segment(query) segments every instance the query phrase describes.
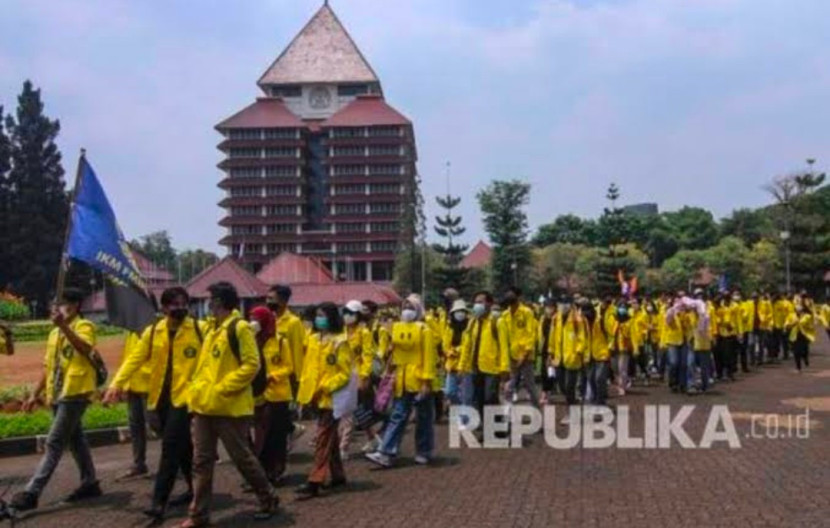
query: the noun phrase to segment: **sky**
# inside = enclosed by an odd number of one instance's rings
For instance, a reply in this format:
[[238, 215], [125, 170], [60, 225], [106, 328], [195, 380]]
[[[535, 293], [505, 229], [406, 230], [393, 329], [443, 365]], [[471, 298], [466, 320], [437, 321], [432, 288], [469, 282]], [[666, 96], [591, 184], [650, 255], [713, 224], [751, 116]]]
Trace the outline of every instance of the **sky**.
[[[619, 184], [623, 203], [655, 202], [665, 211], [688, 205], [706, 207], [719, 218], [740, 207], [755, 207], [769, 202], [762, 186], [774, 176], [805, 169], [807, 158], [817, 158], [816, 168], [826, 168], [830, 150], [830, 1], [810, 0], [331, 0], [331, 5], [381, 79], [387, 101], [414, 122], [428, 223], [438, 212], [434, 196], [446, 194], [448, 161], [451, 193], [460, 195], [469, 244], [485, 237], [474, 193], [495, 179], [521, 179], [532, 184], [528, 216], [532, 230], [566, 212], [592, 218], [601, 214], [609, 182]], [[217, 0], [148, 2], [112, 0], [4, 0], [0, 28], [0, 105], [11, 111], [26, 78], [41, 88], [48, 116], [61, 120], [59, 142], [68, 176], [74, 173], [79, 149], [85, 146], [128, 239], [166, 228], [178, 249], [201, 248], [220, 252], [221, 218], [216, 124], [261, 96], [255, 81], [322, 4], [322, 0]]]

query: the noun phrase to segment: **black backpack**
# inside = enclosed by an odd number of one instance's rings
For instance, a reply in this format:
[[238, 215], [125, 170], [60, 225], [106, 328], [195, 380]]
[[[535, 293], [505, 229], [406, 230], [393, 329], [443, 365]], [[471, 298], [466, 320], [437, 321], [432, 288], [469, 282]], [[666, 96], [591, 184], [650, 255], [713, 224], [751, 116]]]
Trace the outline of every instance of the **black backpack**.
[[[266, 361], [262, 350], [257, 346], [259, 357], [260, 366], [252, 382], [253, 396], [257, 397], [263, 394], [267, 386]], [[237, 318], [227, 327], [227, 338], [232, 352], [239, 363], [241, 364], [240, 346], [237, 334], [237, 327], [241, 319]]]

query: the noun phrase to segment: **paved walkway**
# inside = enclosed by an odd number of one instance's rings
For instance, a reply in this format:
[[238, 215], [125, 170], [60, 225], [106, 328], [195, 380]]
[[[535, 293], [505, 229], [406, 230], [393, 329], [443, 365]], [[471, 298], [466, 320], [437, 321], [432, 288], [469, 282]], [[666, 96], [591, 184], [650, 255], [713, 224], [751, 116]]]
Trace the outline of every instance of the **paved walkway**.
[[[532, 438], [525, 449], [494, 450], [448, 449], [446, 427], [437, 428], [440, 458], [434, 466], [425, 468], [410, 463], [414, 441], [410, 432], [405, 441], [402, 468], [375, 471], [363, 460], [347, 462], [350, 485], [345, 491], [308, 502], [294, 503], [290, 486], [282, 492], [284, 514], [266, 523], [253, 523], [248, 516], [254, 506], [252, 496], [240, 493], [240, 478], [232, 465], [218, 465], [213, 520], [216, 526], [321, 526], [491, 527], [571, 526], [702, 527], [809, 527], [830, 526], [830, 347], [824, 334], [813, 352], [811, 369], [799, 375], [789, 363], [742, 376], [737, 383], [718, 385], [713, 393], [689, 398], [669, 393], [665, 387], [636, 387], [633, 394], [612, 401], [632, 405], [633, 433], [642, 432], [643, 403], [670, 404], [675, 413], [681, 404], [693, 403], [705, 408], [692, 414], [686, 429], [695, 442], [699, 441], [711, 404], [728, 404], [741, 440], [741, 449], [730, 449], [722, 443], [710, 450], [672, 448], [656, 450], [587, 449], [555, 450], [545, 446], [540, 435]], [[56, 501], [75, 487], [78, 478], [70, 457], [65, 458], [43, 496], [41, 510], [24, 518], [18, 526], [45, 528], [143, 527], [146, 523], [140, 511], [149, 501], [151, 481], [115, 482], [115, 476], [124, 470], [130, 455], [128, 445], [93, 450], [106, 496], [77, 507], [61, 505]], [[805, 406], [811, 407], [809, 438], [751, 439], [751, 413], [770, 413], [782, 416], [802, 414]], [[0, 460], [0, 491], [10, 484], [15, 491], [31, 472], [39, 457]], [[291, 459], [289, 484], [301, 483], [310, 463], [307, 436]], [[165, 526], [173, 526], [184, 518], [184, 510], [174, 511]], [[158, 442], [150, 446], [149, 460], [158, 460]], [[768, 433], [756, 423], [756, 432]], [[559, 436], [567, 431], [559, 425]]]

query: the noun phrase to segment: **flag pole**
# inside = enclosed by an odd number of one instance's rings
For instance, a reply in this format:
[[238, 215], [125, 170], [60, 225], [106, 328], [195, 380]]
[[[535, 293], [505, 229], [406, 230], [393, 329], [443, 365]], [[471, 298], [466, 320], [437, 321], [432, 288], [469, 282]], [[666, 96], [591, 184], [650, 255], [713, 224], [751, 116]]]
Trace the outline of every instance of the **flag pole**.
[[68, 249], [69, 240], [73, 225], [73, 215], [76, 204], [76, 197], [82, 177], [82, 167], [85, 162], [86, 149], [81, 147], [72, 193], [71, 192], [70, 204], [63, 245], [57, 281], [55, 299], [59, 303], [63, 295], [65, 285], [67, 266], [68, 262], [66, 256]]

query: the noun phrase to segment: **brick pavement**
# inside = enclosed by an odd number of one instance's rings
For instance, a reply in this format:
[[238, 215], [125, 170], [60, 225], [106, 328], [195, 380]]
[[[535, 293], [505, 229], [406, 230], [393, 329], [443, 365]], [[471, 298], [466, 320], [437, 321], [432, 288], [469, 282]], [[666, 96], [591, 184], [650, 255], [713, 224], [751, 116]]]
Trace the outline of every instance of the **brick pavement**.
[[[733, 527], [830, 526], [830, 347], [824, 334], [814, 351], [811, 371], [798, 375], [790, 364], [765, 368], [762, 372], [745, 375], [738, 383], [718, 385], [712, 394], [690, 398], [669, 393], [665, 387], [636, 387], [633, 394], [612, 401], [632, 404], [633, 432], [641, 431], [643, 403], [730, 405], [743, 447], [733, 450], [720, 443], [712, 450], [685, 450], [676, 446], [660, 450], [583, 449], [555, 450], [544, 446], [540, 435], [532, 438], [525, 449], [483, 450], [449, 450], [445, 426], [437, 429], [440, 458], [434, 466], [425, 468], [410, 463], [414, 442], [411, 431], [403, 444], [403, 467], [390, 470], [374, 470], [362, 459], [346, 463], [350, 484], [347, 490], [305, 503], [294, 503], [290, 486], [282, 489], [283, 514], [269, 522], [256, 523], [248, 519], [254, 505], [252, 496], [239, 493], [240, 478], [231, 465], [218, 465], [213, 520], [216, 526], [320, 526], [495, 527], [569, 526], [596, 527], [611, 525], [646, 527]], [[106, 496], [75, 508], [56, 503], [77, 484], [76, 469], [67, 455], [47, 489], [39, 513], [25, 517], [19, 526], [45, 528], [133, 527], [147, 524], [140, 512], [149, 500], [151, 481], [114, 482], [115, 476], [127, 467], [129, 446], [115, 446], [93, 450]], [[814, 425], [809, 439], [746, 439], [750, 429], [749, 413], [795, 414], [803, 411], [782, 401], [801, 397], [813, 407], [811, 415]], [[0, 460], [0, 490], [26, 480], [38, 457]], [[301, 483], [310, 463], [307, 440], [302, 440], [290, 460], [290, 484]], [[697, 442], [708, 414], [696, 411], [687, 423], [687, 432]], [[184, 510], [174, 511], [164, 526], [173, 526], [184, 518]], [[150, 444], [149, 460], [157, 460], [158, 442]]]

